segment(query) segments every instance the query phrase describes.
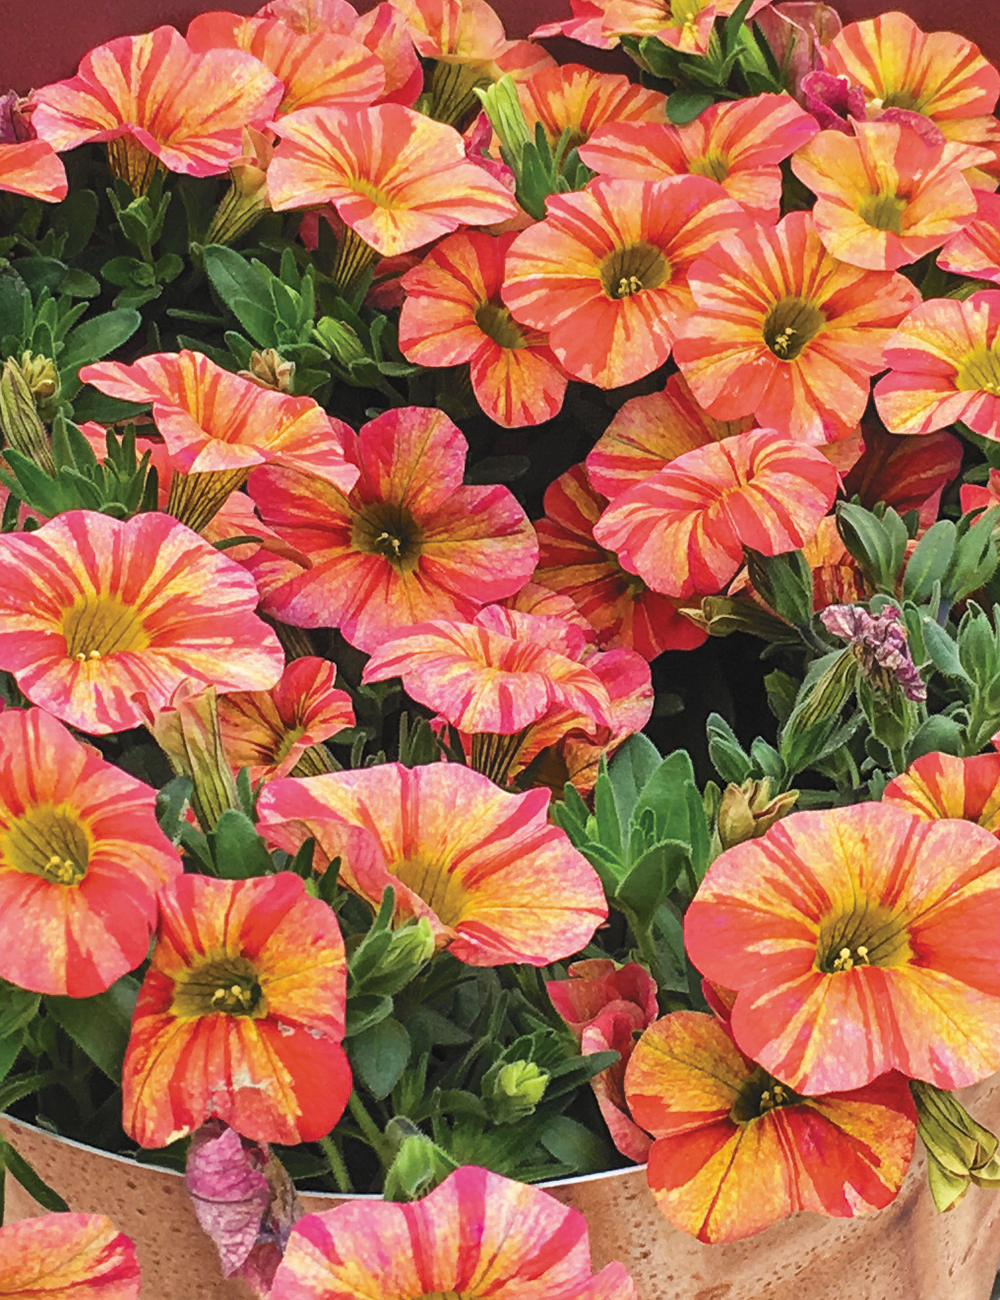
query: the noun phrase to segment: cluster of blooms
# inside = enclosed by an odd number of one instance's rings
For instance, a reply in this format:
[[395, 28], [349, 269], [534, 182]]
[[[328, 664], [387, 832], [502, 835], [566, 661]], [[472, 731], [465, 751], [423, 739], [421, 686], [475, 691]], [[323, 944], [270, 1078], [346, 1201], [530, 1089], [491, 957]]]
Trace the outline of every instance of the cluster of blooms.
[[[431, 405], [392, 405], [355, 430], [315, 401], [186, 347], [83, 366], [89, 390], [151, 410], [138, 445], [158, 470], [159, 507], [124, 518], [77, 508], [0, 535], [0, 665], [24, 698], [0, 714], [0, 979], [39, 994], [87, 998], [145, 963], [122, 1078], [124, 1132], [142, 1147], [161, 1147], [220, 1123], [248, 1144], [320, 1142], [337, 1126], [353, 1090], [346, 1040], [348, 965], [339, 920], [315, 883], [290, 870], [223, 879], [195, 872], [156, 822], [156, 792], [71, 733], [106, 739], [144, 725], [194, 785], [193, 813], [211, 835], [238, 768], [250, 769], [259, 836], [289, 862], [312, 840], [343, 891], [376, 911], [391, 888], [394, 926], [423, 925], [433, 949], [471, 967], [551, 966], [583, 954], [609, 917], [602, 876], [548, 815], [553, 789], [590, 796], [604, 760], [651, 719], [653, 659], [707, 639], [706, 596], [747, 594], [746, 559], [804, 553], [823, 625], [914, 702], [927, 697], [895, 608], [858, 609], [869, 593], [831, 515], [838, 493], [916, 513], [925, 532], [963, 459], [953, 424], [1000, 443], [1000, 291], [1000, 166], [999, 73], [959, 36], [924, 34], [900, 13], [844, 27], [818, 4], [810, 53], [786, 92], [722, 102], [675, 126], [663, 94], [580, 66], [560, 67], [534, 42], [508, 40], [483, 0], [390, 0], [360, 18], [343, 0], [272, 0], [253, 18], [218, 12], [93, 49], [74, 78], [36, 90], [19, 112], [26, 138], [0, 141], [0, 190], [55, 203], [68, 193], [60, 153], [106, 141], [110, 170], [139, 197], [170, 173], [232, 179], [207, 242], [235, 239], [265, 212], [318, 211], [337, 236], [330, 280], [349, 294], [375, 269], [379, 299], [399, 306], [399, 350], [423, 370], [463, 367], [480, 410], [502, 432], [557, 418], [571, 382], [621, 389], [672, 363], [662, 389], [625, 400], [584, 459], [546, 485], [543, 517], [532, 523], [510, 487], [465, 482], [469, 441], [449, 415]], [[910, 1079], [951, 1090], [1000, 1070], [1000, 965], [989, 959], [1000, 924], [1000, 757], [955, 759], [923, 757], [876, 802], [793, 814], [716, 856], [685, 916], [685, 942], [712, 1011], [661, 1011], [646, 967], [588, 956], [545, 985], [582, 1053], [618, 1052], [592, 1086], [615, 1146], [638, 1163], [669, 1220], [709, 1242], [748, 1235], [801, 1208], [847, 1217], [886, 1206], [908, 1170], [918, 1126]], [[618, 1263], [592, 1274], [584, 1220], [540, 1192], [476, 1167], [460, 1167], [423, 1200], [306, 1217], [259, 1271], [273, 1300], [349, 1295], [472, 1295], [529, 1277], [531, 1296], [634, 1300], [634, 1286]], [[338, 768], [322, 743], [355, 724], [354, 703], [327, 657], [286, 654], [295, 630], [332, 629], [365, 660], [360, 689], [397, 679], [440, 737], [442, 761]], [[65, 1257], [67, 1296], [88, 1267], [94, 1296], [134, 1296], [135, 1260], [106, 1223], [74, 1215], [29, 1235], [19, 1224], [0, 1230], [0, 1292], [28, 1290], [38, 1258]], [[592, 179], [529, 216], [472, 91], [510, 74], [524, 120], [556, 143], [567, 130]], [[561, 30], [598, 46], [650, 35], [682, 54], [704, 54], [727, 2], [699, 3], [683, 23], [642, 0], [581, 1]], [[906, 270], [921, 259], [976, 291], [924, 300]], [[758, 0], [750, 8], [779, 50], [791, 21]], [[782, 214], [782, 165], [816, 201]], [[257, 1224], [231, 1271], [256, 1269]], [[82, 428], [102, 457], [105, 428]]]

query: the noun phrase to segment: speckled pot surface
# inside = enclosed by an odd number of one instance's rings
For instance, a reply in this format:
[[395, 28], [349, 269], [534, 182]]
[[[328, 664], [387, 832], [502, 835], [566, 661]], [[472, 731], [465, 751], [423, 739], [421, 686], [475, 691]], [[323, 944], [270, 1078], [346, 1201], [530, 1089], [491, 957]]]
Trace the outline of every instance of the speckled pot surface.
[[[883, 1211], [855, 1220], [834, 1220], [808, 1214], [798, 1215], [747, 1241], [708, 1247], [670, 1227], [660, 1214], [646, 1188], [644, 1169], [633, 1169], [548, 1185], [554, 1196], [586, 1213], [596, 1267], [618, 1258], [631, 1272], [642, 1300], [884, 1300], [988, 1300], [1000, 1258], [1000, 1193], [972, 1188], [957, 1210], [938, 1216], [927, 1191], [923, 1156], [920, 1152], [897, 1200]], [[76, 1211], [103, 1212], [136, 1241], [143, 1275], [142, 1300], [247, 1300], [249, 1293], [241, 1284], [220, 1279], [214, 1248], [198, 1227], [179, 1174], [104, 1154], [8, 1120], [0, 1120], [0, 1130]], [[1000, 1075], [959, 1094], [972, 1113], [986, 1126], [1000, 1130]], [[8, 1221], [39, 1214], [39, 1208], [11, 1179], [7, 1184]], [[303, 1206], [313, 1212], [331, 1208], [345, 1197], [304, 1195]]]

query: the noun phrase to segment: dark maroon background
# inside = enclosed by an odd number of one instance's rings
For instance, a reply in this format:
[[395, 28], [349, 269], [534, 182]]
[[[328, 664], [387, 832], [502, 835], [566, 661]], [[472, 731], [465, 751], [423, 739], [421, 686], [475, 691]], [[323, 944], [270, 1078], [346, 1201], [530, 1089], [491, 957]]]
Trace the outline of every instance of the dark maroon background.
[[[253, 13], [265, 0], [0, 0], [0, 94], [9, 86], [22, 92], [50, 81], [72, 76], [80, 57], [93, 46], [116, 36], [136, 33], [167, 22], [183, 29], [194, 14], [211, 8]], [[892, 0], [832, 0], [845, 21], [870, 17], [887, 8], [898, 7], [911, 15], [924, 30], [954, 30], [976, 42], [987, 57], [1000, 64], [1000, 18], [995, 0], [952, 0], [946, 5], [939, 0], [902, 0], [893, 7]], [[509, 37], [524, 37], [540, 23], [570, 17], [569, 0], [491, 0], [504, 21]], [[547, 43], [547, 47], [562, 62], [583, 61], [596, 65], [595, 52], [574, 42]], [[360, 9], [371, 8], [375, 0], [354, 0]]]

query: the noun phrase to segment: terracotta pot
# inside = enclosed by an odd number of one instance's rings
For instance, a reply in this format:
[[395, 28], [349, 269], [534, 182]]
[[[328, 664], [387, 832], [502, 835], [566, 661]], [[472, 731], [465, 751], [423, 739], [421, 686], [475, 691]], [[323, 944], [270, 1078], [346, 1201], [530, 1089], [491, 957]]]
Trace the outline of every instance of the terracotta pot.
[[[595, 1266], [618, 1258], [631, 1272], [642, 1300], [854, 1300], [988, 1300], [1000, 1258], [1000, 1193], [973, 1188], [955, 1211], [939, 1216], [929, 1199], [922, 1151], [914, 1162], [898, 1199], [885, 1210], [856, 1220], [835, 1220], [809, 1214], [795, 1216], [744, 1242], [708, 1247], [670, 1227], [660, 1214], [646, 1188], [643, 1168], [546, 1184], [554, 1196], [587, 1214]], [[0, 1120], [0, 1130], [77, 1211], [104, 1212], [137, 1242], [143, 1277], [142, 1300], [245, 1300], [249, 1293], [241, 1284], [220, 1279], [213, 1245], [197, 1225], [179, 1174], [115, 1157], [9, 1120]], [[1000, 1079], [999, 1075], [959, 1094], [972, 1113], [989, 1128], [1000, 1129]], [[14, 1181], [8, 1179], [7, 1214], [10, 1221], [40, 1213], [38, 1207]], [[302, 1198], [307, 1211], [327, 1210], [347, 1197], [308, 1194]]]

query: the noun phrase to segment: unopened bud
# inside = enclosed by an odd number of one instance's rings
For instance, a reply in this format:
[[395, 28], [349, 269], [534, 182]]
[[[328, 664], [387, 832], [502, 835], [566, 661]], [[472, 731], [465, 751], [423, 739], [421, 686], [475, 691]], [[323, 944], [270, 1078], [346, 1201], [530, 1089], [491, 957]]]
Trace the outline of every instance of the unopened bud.
[[452, 1173], [458, 1166], [454, 1160], [405, 1117], [394, 1117], [386, 1127], [385, 1136], [389, 1143], [397, 1152], [385, 1176], [383, 1190], [383, 1199], [393, 1201], [408, 1201], [424, 1196]]
[[[38, 413], [36, 398], [22, 362], [9, 357], [4, 363], [0, 378], [0, 430], [7, 445], [31, 460], [48, 474], [55, 475], [55, 462], [50, 439]], [[46, 357], [32, 357], [30, 353], [25, 353], [29, 370], [36, 381], [46, 386], [52, 381], [43, 363], [47, 362], [54, 373], [55, 365]]]
[[550, 1075], [528, 1059], [494, 1065], [486, 1074], [483, 1084], [483, 1095], [490, 1105], [495, 1123], [509, 1123], [525, 1117], [532, 1113], [543, 1097], [549, 1082]]
[[296, 362], [284, 359], [275, 348], [266, 348], [261, 351], [253, 350], [249, 360], [249, 368], [238, 372], [240, 376], [265, 388], [284, 393], [291, 393], [296, 369]]
[[39, 403], [58, 395], [60, 384], [59, 375], [54, 360], [44, 355], [24, 351], [21, 358], [20, 367], [33, 398]]
[[364, 980], [364, 993], [382, 996], [391, 996], [410, 984], [434, 955], [436, 949], [435, 938], [430, 922], [425, 916], [409, 923], [392, 932], [388, 947], [375, 968]]
[[477, 88], [475, 92], [482, 104], [487, 116], [507, 154], [512, 169], [518, 174], [525, 146], [531, 142], [532, 138], [518, 95], [516, 86], [510, 74], [505, 74], [485, 89]]
[[953, 1094], [922, 1081], [911, 1080], [911, 1090], [918, 1109], [918, 1133], [926, 1149], [928, 1160], [928, 1179], [933, 1198], [939, 1211], [946, 1211], [959, 1203], [972, 1183], [985, 1187], [1000, 1188], [1000, 1142], [996, 1136], [973, 1119]]
[[197, 695], [191, 694], [192, 682], [187, 678], [174, 693], [168, 708], [155, 711], [143, 700], [149, 730], [166, 754], [176, 774], [188, 776], [193, 784], [191, 804], [202, 831], [212, 831], [225, 810], [240, 808], [231, 766], [223, 748], [219, 724], [216, 693], [214, 686]]
[[364, 359], [367, 355], [356, 332], [347, 324], [334, 318], [325, 316], [315, 326], [314, 335], [324, 348], [341, 364], [349, 367], [351, 363]]
[[769, 777], [760, 781], [752, 780], [739, 785], [729, 784], [723, 792], [719, 806], [717, 825], [722, 848], [727, 849], [751, 839], [760, 837], [778, 820], [791, 810], [798, 798], [798, 791], [790, 791], [771, 797]]

